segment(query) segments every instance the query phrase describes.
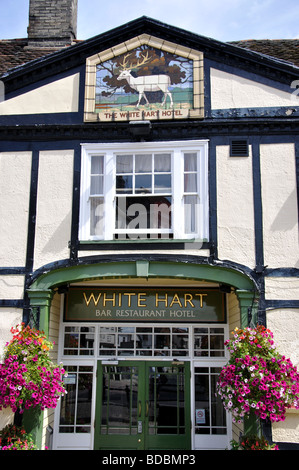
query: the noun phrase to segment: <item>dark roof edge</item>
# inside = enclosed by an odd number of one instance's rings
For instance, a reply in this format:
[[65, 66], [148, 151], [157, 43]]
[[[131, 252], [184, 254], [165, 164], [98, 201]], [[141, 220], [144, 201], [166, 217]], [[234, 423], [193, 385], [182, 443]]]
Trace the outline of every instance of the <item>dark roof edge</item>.
[[282, 60], [229, 43], [207, 37], [173, 26], [164, 23], [146, 16], [142, 16], [125, 24], [88, 39], [80, 41], [75, 44], [33, 60], [9, 70], [3, 74], [0, 78], [5, 82], [15, 81], [24, 74], [29, 74], [38, 70], [46, 66], [50, 68], [52, 64], [64, 62], [64, 69], [70, 68], [74, 66], [74, 60], [69, 61], [69, 67], [65, 61], [76, 54], [78, 63], [88, 56], [105, 49], [111, 47], [111, 40], [115, 45], [131, 37], [145, 33], [160, 37], [171, 42], [179, 42], [194, 49], [199, 48], [206, 54], [214, 50], [218, 51], [219, 59], [221, 53], [229, 55], [237, 60], [243, 60], [257, 63], [262, 67], [275, 69], [280, 72], [298, 76], [299, 68], [293, 64]]

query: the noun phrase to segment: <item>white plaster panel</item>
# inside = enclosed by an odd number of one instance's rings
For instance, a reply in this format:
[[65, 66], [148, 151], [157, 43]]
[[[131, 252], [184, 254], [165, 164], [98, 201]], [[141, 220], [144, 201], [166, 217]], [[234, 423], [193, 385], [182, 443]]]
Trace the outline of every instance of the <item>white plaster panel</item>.
[[295, 160], [295, 152], [294, 145], [289, 143], [283, 144], [260, 145], [261, 165], [262, 191], [263, 221], [264, 235], [264, 254], [265, 264], [272, 268], [279, 267], [299, 267], [298, 226], [298, 217]]
[[218, 233], [218, 250], [220, 259], [227, 259], [251, 267], [255, 267], [254, 221], [253, 202], [252, 166], [251, 149], [249, 157], [229, 157], [229, 146], [217, 146], [217, 211]]
[[267, 318], [267, 326], [272, 332], [274, 336], [274, 342], [279, 352], [291, 360], [295, 366], [299, 367], [299, 309], [293, 308], [289, 308], [287, 309], [275, 309], [267, 310], [266, 316]]
[[0, 115], [15, 115], [32, 114], [55, 113], [59, 113], [78, 112], [79, 100], [79, 74], [76, 74], [53, 82], [8, 100], [0, 103]]
[[6, 426], [13, 423], [14, 419], [14, 414], [11, 409], [12, 408], [5, 408], [7, 409], [2, 409], [0, 412], [0, 430], [1, 430]]
[[[287, 358], [290, 358], [293, 364], [298, 367], [299, 363], [299, 309], [290, 309], [273, 309], [267, 311], [267, 326], [272, 332], [274, 336], [274, 342], [279, 352]], [[296, 410], [291, 410], [286, 412], [286, 419], [285, 421], [272, 424], [273, 440], [275, 442], [299, 442], [299, 412]], [[284, 292], [282, 288], [280, 292]]]
[[15, 276], [6, 275], [4, 276], [0, 276], [0, 299], [22, 299], [24, 294], [24, 276], [19, 275], [21, 276], [13, 275]]
[[265, 277], [265, 293], [266, 299], [277, 300], [299, 300], [299, 278], [295, 277], [285, 277], [287, 278], [279, 277]]
[[31, 152], [4, 152], [0, 154], [0, 219], [1, 223], [0, 238], [0, 266], [6, 267], [25, 266], [26, 253], [28, 222], [29, 199], [30, 187], [31, 161]]
[[232, 74], [212, 68], [211, 71], [211, 109], [218, 109], [244, 108], [267, 107], [275, 107], [288, 106], [292, 107], [292, 93], [288, 93], [260, 83]]
[[37, 208], [35, 245], [34, 268], [36, 268], [60, 259], [64, 259], [69, 257], [68, 243], [70, 239], [71, 233], [72, 197], [73, 175], [73, 150], [60, 150], [58, 151], [44, 151], [40, 153]]
[[273, 442], [299, 443], [299, 412], [292, 410], [287, 410], [286, 417], [285, 421], [278, 422], [272, 424], [272, 438]]
[[21, 309], [11, 308], [0, 308], [0, 361], [2, 360], [5, 346], [7, 342], [8, 342], [12, 339], [11, 328], [16, 326], [22, 322], [22, 313], [23, 313]]

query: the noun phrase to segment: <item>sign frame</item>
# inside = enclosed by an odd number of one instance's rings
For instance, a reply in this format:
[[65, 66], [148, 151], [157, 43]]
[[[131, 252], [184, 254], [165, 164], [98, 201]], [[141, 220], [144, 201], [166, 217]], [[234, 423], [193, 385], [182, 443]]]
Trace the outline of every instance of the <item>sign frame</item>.
[[[204, 119], [204, 76], [203, 53], [199, 51], [151, 36], [147, 34], [143, 34], [125, 42], [87, 58], [86, 63], [85, 95], [84, 110], [84, 122], [116, 122], [131, 121], [185, 119]], [[164, 105], [160, 104], [153, 108], [143, 105], [139, 107], [131, 106], [131, 111], [126, 108], [127, 112], [113, 112], [113, 110], [97, 110], [96, 105], [97, 71], [98, 66], [112, 60], [116, 60], [121, 57], [124, 61], [126, 57], [142, 47], [155, 49], [161, 53], [172, 54], [177, 57], [182, 57], [192, 62], [193, 74], [193, 104], [189, 109], [185, 110], [174, 107], [169, 108], [169, 98]], [[135, 100], [138, 101], [138, 93]], [[156, 75], [150, 75], [152, 78]]]

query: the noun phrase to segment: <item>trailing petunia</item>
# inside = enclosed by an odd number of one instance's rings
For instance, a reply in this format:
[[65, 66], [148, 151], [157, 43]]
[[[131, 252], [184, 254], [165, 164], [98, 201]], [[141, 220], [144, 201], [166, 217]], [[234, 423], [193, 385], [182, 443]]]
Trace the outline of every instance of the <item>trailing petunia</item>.
[[235, 329], [232, 338], [225, 343], [230, 353], [230, 360], [222, 370], [217, 383], [217, 393], [220, 397], [226, 410], [230, 411], [233, 416], [233, 421], [238, 421], [247, 416], [253, 411], [260, 419], [270, 419], [271, 422], [285, 420], [286, 410], [291, 407], [299, 408], [299, 374], [296, 367], [291, 362], [278, 352], [273, 340], [273, 333], [259, 324], [256, 328]]
[[0, 409], [10, 407], [14, 413], [18, 410], [21, 413], [26, 409], [33, 407], [39, 407], [42, 411], [46, 408], [55, 408], [61, 395], [66, 393], [63, 382], [65, 371], [62, 366], [55, 365], [50, 358], [49, 352], [53, 347], [53, 343], [47, 340], [46, 335], [40, 331], [22, 324], [21, 325], [11, 329], [13, 336], [12, 340], [6, 344], [4, 358], [4, 363], [0, 365]]

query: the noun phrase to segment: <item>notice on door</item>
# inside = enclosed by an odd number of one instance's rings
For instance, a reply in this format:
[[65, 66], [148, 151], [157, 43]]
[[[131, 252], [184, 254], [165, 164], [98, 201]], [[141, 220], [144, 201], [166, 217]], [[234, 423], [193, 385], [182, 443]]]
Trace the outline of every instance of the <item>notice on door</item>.
[[196, 409], [196, 423], [197, 425], [201, 424], [205, 424], [205, 409]]
[[208, 289], [204, 290], [191, 288], [186, 290], [174, 289], [137, 289], [119, 288], [115, 289], [109, 288], [85, 288], [70, 288], [66, 296], [65, 312], [64, 319], [66, 321], [142, 321], [159, 322], [157, 321], [186, 322], [226, 322], [225, 295], [216, 289]]

